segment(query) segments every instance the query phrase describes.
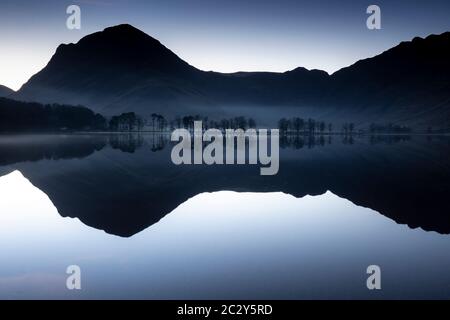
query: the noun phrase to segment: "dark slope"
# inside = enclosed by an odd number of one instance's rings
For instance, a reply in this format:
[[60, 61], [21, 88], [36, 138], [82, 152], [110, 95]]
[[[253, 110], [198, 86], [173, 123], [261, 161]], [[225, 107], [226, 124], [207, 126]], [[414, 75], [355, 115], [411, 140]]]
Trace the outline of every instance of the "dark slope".
[[15, 92], [11, 89], [5, 86], [0, 85], [0, 97], [6, 97], [14, 93]]
[[409, 42], [403, 42], [397, 46], [375, 57], [359, 61], [351, 66], [340, 70], [331, 76], [332, 86], [328, 100], [342, 106], [351, 107], [353, 111], [369, 113], [374, 111], [383, 114], [387, 111], [398, 119], [401, 118], [414, 121], [429, 120], [442, 120], [442, 116], [449, 117], [450, 97], [450, 32], [439, 35], [431, 35], [424, 39], [416, 38]]
[[110, 114], [122, 111], [136, 111], [147, 114], [157, 111], [174, 114], [186, 112], [191, 108], [207, 107], [232, 103], [270, 104], [275, 103], [304, 103], [312, 101], [328, 79], [328, 74], [320, 71], [310, 71], [301, 68], [285, 73], [245, 73], [225, 74], [201, 71], [191, 66], [179, 58], [158, 41], [129, 25], [119, 25], [85, 37], [76, 44], [61, 45], [45, 68], [29, 80], [14, 97], [29, 101], [70, 103], [87, 105], [94, 110]]
[[[180, 59], [156, 40], [128, 25], [120, 25], [85, 37], [76, 44], [60, 45], [47, 66], [40, 72], [31, 78], [20, 90], [16, 98], [30, 101], [76, 103], [87, 105], [98, 111], [105, 109], [116, 101], [129, 95], [141, 95], [143, 99], [164, 100], [169, 98], [177, 92], [174, 83], [179, 82], [179, 88], [184, 79], [195, 77], [199, 72]], [[189, 89], [184, 89], [188, 97]], [[123, 105], [124, 110], [129, 106]]]

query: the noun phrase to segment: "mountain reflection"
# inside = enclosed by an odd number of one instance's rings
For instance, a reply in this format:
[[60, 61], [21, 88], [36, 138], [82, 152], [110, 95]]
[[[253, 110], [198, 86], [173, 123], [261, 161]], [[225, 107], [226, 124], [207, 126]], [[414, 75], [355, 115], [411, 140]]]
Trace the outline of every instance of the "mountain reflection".
[[[18, 171], [0, 179], [0, 191], [5, 197], [0, 202], [0, 256], [4, 262], [0, 271], [0, 298], [59, 298], [196, 299], [282, 299], [313, 299], [342, 298], [343, 291], [346, 298], [448, 298], [450, 237], [398, 225], [369, 209], [357, 206], [328, 192], [319, 196], [298, 198], [282, 193], [252, 193], [220, 192], [199, 194], [183, 203], [149, 229], [127, 239], [109, 235], [86, 226], [76, 219], [63, 219], [43, 192], [32, 186]], [[396, 285], [383, 285], [383, 290], [376, 293], [365, 288], [365, 268], [375, 262], [384, 269], [383, 283]], [[76, 292], [65, 290], [65, 267], [74, 263], [81, 266], [83, 271], [83, 290]]]
[[[62, 216], [76, 217], [89, 226], [117, 235], [127, 237], [135, 234], [157, 222], [187, 200], [201, 193], [226, 190], [242, 192], [283, 192], [299, 198], [308, 195], [320, 195], [329, 191], [358, 205], [370, 208], [400, 223], [446, 234], [450, 233], [450, 223], [448, 198], [450, 187], [450, 138], [436, 136], [431, 139], [420, 136], [363, 136], [345, 137], [339, 136], [283, 137], [280, 142], [280, 172], [275, 176], [260, 176], [258, 168], [254, 166], [174, 166], [170, 159], [170, 143], [167, 136], [147, 134], [131, 135], [80, 135], [16, 136], [4, 136], [0, 138], [0, 176], [18, 170], [35, 186], [44, 192], [51, 200]], [[217, 206], [227, 205], [218, 201]]]

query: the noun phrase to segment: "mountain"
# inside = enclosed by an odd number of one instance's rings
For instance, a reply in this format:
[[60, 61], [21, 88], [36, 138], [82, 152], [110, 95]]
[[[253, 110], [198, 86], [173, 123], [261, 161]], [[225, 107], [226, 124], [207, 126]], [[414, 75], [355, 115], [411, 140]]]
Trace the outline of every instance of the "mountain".
[[[137, 98], [144, 95], [155, 101], [169, 99], [177, 93], [173, 88], [180, 87], [180, 82], [187, 78], [193, 78], [198, 72], [154, 39], [140, 31], [128, 25], [120, 25], [85, 37], [76, 44], [60, 45], [46, 67], [27, 82], [21, 89], [15, 97], [19, 99], [49, 103], [57, 101], [61, 102], [87, 105], [97, 111], [118, 108], [126, 109], [130, 106], [121, 102], [132, 96]], [[187, 97], [189, 89], [185, 89]]]
[[334, 102], [341, 106], [350, 107], [350, 111], [365, 114], [375, 113], [386, 116], [399, 121], [418, 123], [428, 120], [430, 124], [444, 120], [450, 125], [450, 31], [439, 35], [431, 35], [424, 39], [418, 37], [409, 42], [403, 42], [397, 46], [375, 57], [359, 61], [352, 66], [339, 70], [331, 76], [332, 90], [328, 95], [328, 103]]
[[0, 85], [0, 97], [6, 97], [14, 93], [15, 92], [11, 89], [5, 86]]
[[425, 38], [416, 38], [409, 42], [405, 42], [377, 56], [360, 61], [331, 75], [323, 71], [300, 68], [283, 73], [261, 72], [241, 72], [229, 74], [202, 71], [185, 62], [155, 39], [130, 25], [119, 25], [84, 37], [76, 44], [60, 45], [46, 67], [30, 79], [13, 97], [19, 100], [84, 105], [97, 112], [108, 115], [134, 111], [145, 116], [156, 112], [170, 118], [191, 114], [215, 117], [222, 117], [226, 114], [252, 116], [274, 122], [282, 117], [294, 115], [328, 120], [349, 121], [360, 123], [393, 121], [424, 126], [435, 125], [442, 127], [450, 127], [450, 69], [448, 56], [450, 52], [450, 32]]
[[115, 114], [125, 111], [134, 111], [144, 114], [159, 112], [165, 114], [185, 114], [190, 112], [215, 113], [217, 109], [210, 110], [211, 106], [244, 104], [305, 103], [313, 101], [328, 79], [328, 74], [322, 71], [309, 71], [303, 68], [284, 73], [261, 72], [225, 74], [198, 70], [182, 60], [156, 40], [130, 25], [119, 25], [84, 37], [76, 44], [60, 45], [46, 67], [30, 79], [14, 96], [16, 100], [34, 101], [49, 103], [81, 104], [104, 114]]

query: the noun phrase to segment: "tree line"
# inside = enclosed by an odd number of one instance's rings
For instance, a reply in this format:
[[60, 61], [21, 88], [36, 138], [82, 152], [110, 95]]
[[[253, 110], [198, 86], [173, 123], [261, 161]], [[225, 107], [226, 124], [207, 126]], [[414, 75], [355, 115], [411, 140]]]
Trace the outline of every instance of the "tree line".
[[189, 115], [188, 116], [176, 117], [171, 123], [171, 128], [184, 128], [190, 130], [194, 129], [194, 121], [202, 121], [203, 128], [206, 130], [210, 128], [223, 129], [221, 130], [230, 129], [241, 129], [256, 128], [256, 121], [252, 118], [247, 118], [243, 116], [239, 116], [225, 119], [217, 120], [210, 119], [207, 117], [202, 117], [198, 115], [193, 116]]
[[189, 115], [178, 117], [169, 121], [164, 116], [154, 113], [148, 118], [144, 118], [132, 112], [128, 112], [113, 116], [108, 119], [100, 114], [82, 106], [75, 106], [59, 104], [43, 104], [31, 102], [25, 102], [17, 101], [5, 98], [0, 98], [0, 131], [7, 132], [12, 132], [27, 131], [31, 132], [48, 131], [102, 131], [125, 132], [152, 131], [161, 132], [178, 128], [193, 129], [195, 121], [202, 121], [204, 129], [212, 128], [223, 129], [239, 129], [256, 128], [256, 120], [240, 116], [226, 119], [214, 120], [196, 115]]
[[120, 115], [111, 117], [109, 121], [109, 125], [108, 129], [111, 131], [141, 131], [144, 126], [144, 122], [142, 118], [133, 112], [129, 112], [127, 113], [123, 113]]
[[[59, 104], [45, 104], [15, 101], [7, 98], [0, 98], [0, 131], [6, 132], [23, 131], [107, 131], [127, 132], [146, 131], [162, 132], [179, 128], [193, 130], [195, 121], [202, 121], [203, 129], [215, 128], [223, 130], [230, 129], [245, 129], [257, 127], [256, 121], [250, 117], [239, 116], [217, 120], [195, 115], [178, 116], [171, 120], [166, 119], [163, 115], [154, 113], [148, 118], [144, 118], [132, 112], [123, 113], [107, 119], [102, 115], [82, 106], [74, 106]], [[340, 128], [335, 128], [331, 122], [319, 121], [311, 118], [305, 119], [298, 117], [282, 118], [278, 121], [278, 127], [282, 135], [294, 134], [301, 135], [330, 134], [334, 133], [348, 135], [352, 135], [356, 133], [385, 134], [409, 134], [413, 130], [409, 127], [392, 123], [384, 124], [371, 123], [368, 128], [356, 130], [356, 126], [351, 122], [343, 123]], [[435, 133], [433, 129], [429, 128], [427, 133]]]
[[153, 113], [149, 118], [145, 119], [137, 115], [133, 112], [128, 113], [124, 113], [118, 116], [113, 116], [109, 122], [109, 129], [112, 131], [149, 131], [162, 132], [182, 128], [189, 130], [193, 130], [195, 121], [202, 121], [202, 125], [205, 130], [212, 128], [225, 130], [226, 129], [241, 129], [256, 128], [256, 121], [252, 118], [248, 118], [241, 116], [218, 120], [214, 120], [197, 115], [178, 116], [171, 120], [167, 120], [163, 115]]
[[42, 104], [17, 101], [5, 98], [0, 98], [0, 131], [6, 132], [27, 131], [52, 131], [75, 130], [103, 130], [106, 126], [106, 119], [101, 115], [87, 108], [80, 106], [74, 106], [55, 104]]
[[[333, 129], [333, 123], [327, 123], [323, 121], [318, 121], [312, 118], [306, 119], [296, 117], [288, 119], [286, 118], [281, 118], [278, 122], [278, 128], [281, 134], [287, 134], [291, 133], [300, 134], [306, 134], [313, 135], [319, 132], [322, 134], [326, 132], [332, 133]], [[354, 128], [353, 124], [351, 128]]]
[[347, 135], [362, 134], [368, 132], [372, 134], [392, 133], [397, 134], [408, 134], [412, 132], [411, 128], [407, 126], [389, 123], [387, 124], [381, 124], [371, 123], [368, 129], [356, 129], [354, 122], [344, 122], [340, 128], [334, 128], [333, 123], [327, 123], [324, 121], [318, 121], [312, 118], [306, 119], [295, 117], [290, 119], [282, 118], [278, 121], [278, 126], [280, 133], [284, 135], [291, 134], [304, 135], [327, 134], [331, 134], [331, 133]]

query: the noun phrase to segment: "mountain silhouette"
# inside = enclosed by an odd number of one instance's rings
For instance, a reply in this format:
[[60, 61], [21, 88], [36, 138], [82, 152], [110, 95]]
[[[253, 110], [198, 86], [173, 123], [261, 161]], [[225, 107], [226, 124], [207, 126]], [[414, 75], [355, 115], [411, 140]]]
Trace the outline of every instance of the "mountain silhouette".
[[[127, 24], [112, 27], [85, 37], [76, 44], [60, 45], [46, 67], [34, 76], [14, 95], [15, 99], [45, 103], [81, 104], [95, 111], [107, 115], [133, 111], [145, 116], [155, 112], [160, 113], [169, 118], [188, 114], [217, 115], [221, 113], [264, 116], [273, 120], [285, 115], [282, 108], [291, 107], [308, 116], [321, 116], [329, 120], [346, 119], [362, 122], [379, 120], [400, 121], [422, 125], [434, 124], [443, 127], [450, 123], [450, 67], [448, 59], [450, 52], [450, 32], [430, 36], [424, 39], [416, 38], [410, 42], [405, 42], [377, 56], [360, 61], [331, 75], [323, 71], [300, 68], [283, 73], [263, 72], [241, 72], [229, 74], [202, 71], [188, 64], [154, 38]], [[274, 105], [278, 108], [266, 108]]]
[[332, 87], [328, 97], [328, 104], [332, 101], [339, 105], [351, 106], [352, 112], [368, 113], [373, 112], [390, 117], [394, 120], [401, 120], [414, 123], [427, 122], [435, 125], [445, 119], [446, 125], [450, 127], [450, 59], [450, 31], [439, 35], [431, 35], [424, 39], [416, 37], [411, 42], [403, 42], [394, 48], [390, 49], [375, 57], [359, 61], [351, 66], [338, 71], [331, 76]]
[[[314, 100], [329, 77], [324, 71], [309, 71], [303, 68], [284, 73], [254, 72], [242, 72], [231, 74], [223, 74], [198, 70], [182, 60], [158, 41], [130, 25], [119, 25], [85, 37], [76, 44], [60, 45], [46, 67], [27, 82], [14, 97], [19, 100], [49, 103], [81, 104], [93, 110], [107, 115], [127, 111], [134, 111], [144, 115], [156, 112], [167, 114], [186, 113], [198, 111], [200, 107], [209, 107], [218, 105], [292, 103], [304, 103]], [[217, 110], [202, 109], [203, 113]]]
[[[448, 193], [450, 185], [450, 163], [449, 159], [450, 145], [448, 137], [440, 136], [429, 142], [428, 137], [420, 136], [394, 144], [389, 140], [374, 144], [361, 141], [350, 146], [336, 136], [333, 144], [316, 148], [292, 149], [281, 149], [280, 160], [280, 172], [274, 176], [260, 176], [257, 168], [250, 166], [202, 166], [198, 167], [167, 165], [171, 150], [170, 146], [156, 150], [150, 147], [159, 140], [155, 135], [89, 135], [23, 135], [0, 139], [0, 177], [17, 169], [35, 186], [48, 196], [62, 216], [76, 217], [89, 226], [120, 236], [129, 237], [153, 225], [180, 205], [198, 194], [226, 190], [240, 192], [282, 192], [300, 198], [306, 195], [321, 195], [328, 191], [357, 205], [370, 208], [400, 223], [416, 228], [450, 235], [450, 223]], [[117, 139], [121, 139], [122, 148], [117, 148]], [[218, 200], [217, 206], [227, 206]], [[133, 141], [143, 138], [146, 142]], [[133, 154], [127, 151], [134, 148]]]
[[6, 97], [14, 93], [15, 92], [11, 89], [5, 86], [1, 85], [0, 86], [0, 97]]

